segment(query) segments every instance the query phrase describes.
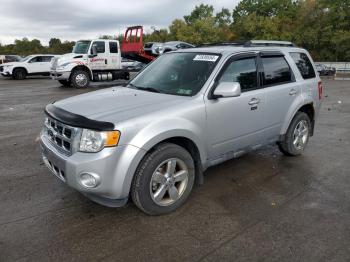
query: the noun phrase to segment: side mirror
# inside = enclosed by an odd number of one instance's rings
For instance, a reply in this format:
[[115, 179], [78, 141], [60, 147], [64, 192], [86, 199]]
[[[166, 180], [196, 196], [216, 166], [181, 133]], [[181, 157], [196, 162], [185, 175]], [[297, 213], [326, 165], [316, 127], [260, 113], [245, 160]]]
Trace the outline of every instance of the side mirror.
[[93, 45], [91, 49], [91, 54], [93, 57], [97, 56], [97, 50], [96, 46]]
[[212, 97], [212, 98], [217, 99], [215, 98], [233, 97], [237, 97], [241, 95], [241, 90], [240, 83], [236, 82], [220, 82], [214, 91]]

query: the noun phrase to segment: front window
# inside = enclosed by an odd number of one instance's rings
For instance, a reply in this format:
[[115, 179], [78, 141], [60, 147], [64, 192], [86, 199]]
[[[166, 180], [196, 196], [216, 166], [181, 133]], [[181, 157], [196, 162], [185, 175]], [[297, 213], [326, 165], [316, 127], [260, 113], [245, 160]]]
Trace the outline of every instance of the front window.
[[241, 87], [242, 92], [253, 89], [257, 88], [257, 70], [256, 61], [255, 57], [248, 57], [250, 58], [245, 58], [233, 61], [227, 67], [220, 78], [218, 82], [239, 82]]
[[26, 57], [22, 59], [21, 58], [21, 62], [25, 62], [34, 57], [31, 55]]
[[199, 53], [169, 53], [161, 56], [148, 66], [143, 72], [130, 82], [129, 87], [148, 91], [169, 94], [187, 96], [192, 96], [198, 93], [209, 77], [219, 59], [219, 54]]
[[78, 41], [73, 48], [73, 51], [71, 52], [78, 54], [87, 54], [91, 41]]
[[37, 56], [33, 58], [28, 62], [31, 63], [36, 63], [43, 62], [43, 57], [41, 56]]

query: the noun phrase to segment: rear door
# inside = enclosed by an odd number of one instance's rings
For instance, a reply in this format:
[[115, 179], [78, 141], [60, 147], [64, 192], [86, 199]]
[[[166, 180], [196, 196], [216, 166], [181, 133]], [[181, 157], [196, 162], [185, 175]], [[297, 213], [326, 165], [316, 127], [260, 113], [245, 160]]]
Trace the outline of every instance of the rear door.
[[53, 57], [54, 56], [43, 56], [42, 59], [41, 69], [42, 71], [40, 72], [48, 73], [50, 70], [51, 65], [51, 61]]
[[247, 147], [260, 143], [260, 134], [264, 126], [264, 119], [263, 119], [265, 103], [265, 97], [264, 90], [259, 87], [257, 57], [256, 53], [247, 53], [234, 56], [226, 62], [218, 76], [215, 80], [214, 87], [221, 82], [240, 82], [242, 94], [238, 97], [230, 97], [214, 99], [206, 99], [208, 145], [209, 158], [220, 160], [220, 156], [231, 152], [235, 152]]
[[107, 68], [111, 70], [121, 69], [121, 57], [120, 53], [119, 42], [115, 41], [109, 41], [108, 45], [109, 47], [109, 52], [107, 62]]
[[277, 51], [275, 52], [261, 52], [260, 57], [261, 75], [260, 73], [261, 84], [266, 93], [266, 104], [264, 118], [264, 123], [265, 125], [263, 135], [264, 140], [277, 140], [281, 129], [287, 115], [288, 111], [297, 97], [301, 94], [301, 84], [297, 82], [289, 64], [292, 61], [288, 61], [283, 53]]

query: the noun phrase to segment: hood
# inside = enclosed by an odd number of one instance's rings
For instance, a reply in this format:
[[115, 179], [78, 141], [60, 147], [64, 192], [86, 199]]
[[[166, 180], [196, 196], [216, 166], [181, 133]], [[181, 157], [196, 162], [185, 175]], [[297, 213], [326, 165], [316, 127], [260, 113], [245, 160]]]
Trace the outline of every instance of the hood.
[[54, 103], [55, 106], [75, 114], [81, 115], [90, 119], [101, 121], [106, 121], [116, 123], [136, 117], [144, 115], [160, 110], [168, 108], [173, 105], [178, 105], [189, 100], [190, 97], [171, 95], [150, 92], [123, 87], [116, 87], [93, 92], [92, 92], [62, 100]]
[[13, 65], [13, 66], [23, 63], [18, 61], [16, 62], [8, 62], [0, 64], [0, 66], [2, 66]]
[[63, 55], [62, 55], [57, 58], [58, 60], [58, 64], [63, 64], [63, 63], [72, 61], [74, 59], [81, 59], [87, 56], [85, 55], [87, 54], [78, 54], [72, 53], [68, 53]]

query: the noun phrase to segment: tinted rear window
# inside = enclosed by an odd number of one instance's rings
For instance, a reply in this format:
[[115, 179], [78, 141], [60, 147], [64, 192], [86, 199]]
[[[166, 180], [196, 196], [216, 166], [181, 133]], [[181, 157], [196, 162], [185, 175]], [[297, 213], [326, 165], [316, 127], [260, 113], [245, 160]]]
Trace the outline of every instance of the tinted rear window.
[[110, 53], [118, 53], [118, 46], [117, 42], [109, 42]]
[[264, 71], [263, 74], [263, 85], [275, 85], [277, 84], [291, 82], [292, 80], [292, 76], [290, 68], [287, 62], [283, 56], [275, 56], [271, 57], [262, 57], [262, 63]]
[[292, 52], [290, 54], [292, 58], [296, 64], [303, 78], [306, 79], [314, 78], [316, 75], [310, 60], [309, 60], [308, 56], [304, 53]]
[[42, 58], [42, 62], [51, 62], [51, 59], [54, 57], [52, 56], [43, 56]]

